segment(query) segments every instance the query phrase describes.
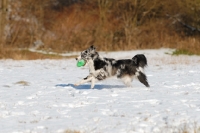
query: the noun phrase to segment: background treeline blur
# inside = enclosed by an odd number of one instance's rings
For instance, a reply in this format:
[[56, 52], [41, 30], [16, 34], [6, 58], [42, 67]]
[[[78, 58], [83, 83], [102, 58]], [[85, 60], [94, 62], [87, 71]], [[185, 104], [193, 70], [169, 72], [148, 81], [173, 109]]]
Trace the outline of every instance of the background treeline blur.
[[30, 48], [30, 47], [35, 48], [60, 52], [67, 51], [81, 50], [93, 44], [100, 50], [128, 50], [135, 49], [158, 48], [162, 47], [182, 49], [198, 54], [200, 53], [200, 0], [0, 0], [0, 44], [1, 52], [5, 49]]

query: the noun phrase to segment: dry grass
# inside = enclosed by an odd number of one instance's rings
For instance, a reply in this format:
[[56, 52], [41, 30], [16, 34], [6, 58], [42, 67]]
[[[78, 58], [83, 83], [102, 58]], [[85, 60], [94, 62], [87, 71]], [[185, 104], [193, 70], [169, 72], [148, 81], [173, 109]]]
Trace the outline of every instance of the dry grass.
[[[199, 32], [186, 28], [177, 20], [179, 20], [197, 28], [200, 27], [199, 22], [199, 11], [200, 2], [197, 0], [192, 1], [188, 0], [175, 2], [171, 0], [165, 1], [154, 0], [154, 1], [145, 0], [141, 3], [137, 0], [120, 0], [116, 2], [115, 1], [99, 0], [85, 0], [77, 3], [69, 0], [70, 1], [54, 0], [61, 3], [56, 5], [48, 0], [31, 0], [29, 1], [19, 1], [15, 3], [10, 3], [12, 10], [10, 13], [12, 16], [8, 22], [7, 22], [11, 31], [6, 32], [6, 40], [1, 44], [0, 51], [0, 58], [26, 59], [26, 55], [28, 59], [47, 58], [46, 56], [39, 54], [27, 52], [17, 52], [13, 53], [10, 49], [23, 48], [28, 48], [34, 46], [36, 41], [40, 41], [44, 44], [40, 49], [59, 52], [68, 51], [78, 51], [84, 49], [93, 43], [99, 50], [107, 51], [157, 48], [163, 47], [180, 49], [181, 50], [186, 50], [195, 54], [199, 54], [200, 44], [200, 39]], [[166, 14], [170, 14], [171, 16], [166, 17]], [[196, 10], [189, 10], [194, 8]], [[11, 48], [8, 50], [7, 47]], [[53, 57], [49, 57], [48, 58], [55, 58]]]
[[182, 54], [189, 54], [189, 55], [193, 54], [200, 55], [200, 50], [199, 52], [200, 48], [200, 38], [194, 37], [190, 37], [183, 39], [178, 42], [177, 43], [177, 49], [179, 49], [181, 51], [186, 51], [186, 53], [183, 52]]
[[16, 84], [24, 86], [29, 86], [30, 83], [26, 81], [19, 81], [14, 84]]
[[34, 52], [32, 52], [28, 50], [19, 50], [11, 48], [3, 48], [5, 49], [0, 49], [0, 59], [7, 59], [22, 60], [28, 60], [43, 59], [63, 59], [75, 57], [76, 56], [62, 56], [58, 54], [46, 54]]
[[64, 133], [81, 133], [79, 131], [73, 130], [68, 130], [64, 131]]
[[199, 133], [200, 132], [200, 128], [195, 121], [193, 124], [190, 124], [186, 123], [179, 126], [178, 127], [166, 125], [166, 127], [165, 127], [161, 130], [162, 132], [161, 133], [171, 132], [175, 133], [173, 132], [180, 133]]
[[[184, 124], [177, 127], [173, 126], [166, 125], [165, 127], [161, 128], [160, 127], [160, 132], [163, 133], [169, 133], [167, 132], [172, 133], [172, 132], [175, 133], [199, 133], [200, 131], [200, 127], [198, 127], [196, 122], [193, 123], [195, 124]], [[64, 131], [64, 133], [81, 133], [80, 131], [72, 130], [68, 130]], [[148, 121], [148, 118], [145, 118], [144, 121]]]

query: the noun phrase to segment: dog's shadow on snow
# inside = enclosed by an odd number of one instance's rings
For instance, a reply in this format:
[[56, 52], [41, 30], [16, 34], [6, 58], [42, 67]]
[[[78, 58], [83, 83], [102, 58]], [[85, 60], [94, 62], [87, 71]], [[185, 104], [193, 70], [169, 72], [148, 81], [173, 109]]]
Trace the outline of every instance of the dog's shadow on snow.
[[[90, 89], [91, 87], [91, 85], [89, 84], [87, 84], [76, 86], [73, 84], [58, 84], [54, 86], [59, 87], [71, 87], [75, 89], [81, 90], [82, 89]], [[94, 89], [99, 89], [97, 90], [106, 89], [119, 88], [123, 88], [126, 86], [122, 85], [100, 85], [98, 84], [94, 86]]]

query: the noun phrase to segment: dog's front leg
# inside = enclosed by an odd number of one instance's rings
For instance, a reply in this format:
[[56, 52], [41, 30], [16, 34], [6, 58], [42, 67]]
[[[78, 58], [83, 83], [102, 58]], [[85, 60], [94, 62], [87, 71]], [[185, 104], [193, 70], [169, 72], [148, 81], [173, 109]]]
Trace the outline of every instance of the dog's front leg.
[[95, 77], [92, 77], [91, 82], [91, 89], [93, 89], [95, 84]]
[[92, 76], [90, 76], [92, 75], [88, 76], [77, 83], [73, 85], [78, 86], [80, 85], [91, 81], [92, 80]]
[[95, 84], [95, 77], [92, 75], [91, 75], [87, 76], [87, 77], [83, 79], [79, 82], [73, 85], [78, 86], [80, 85], [91, 81], [91, 89], [93, 89]]

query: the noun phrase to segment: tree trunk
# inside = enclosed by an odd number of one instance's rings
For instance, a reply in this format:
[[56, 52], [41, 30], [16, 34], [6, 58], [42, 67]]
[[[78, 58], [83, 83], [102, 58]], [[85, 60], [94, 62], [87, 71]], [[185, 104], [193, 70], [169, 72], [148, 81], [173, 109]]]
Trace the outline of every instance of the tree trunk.
[[0, 0], [0, 45], [2, 49], [6, 39], [5, 32], [6, 20], [7, 22], [6, 16], [8, 9], [7, 10], [8, 5], [7, 7], [8, 3], [8, 0]]

